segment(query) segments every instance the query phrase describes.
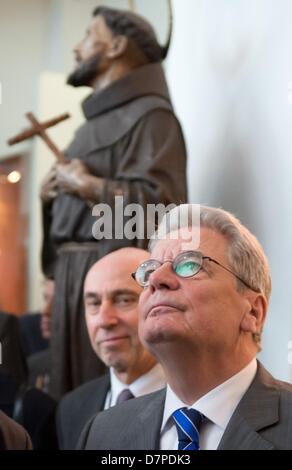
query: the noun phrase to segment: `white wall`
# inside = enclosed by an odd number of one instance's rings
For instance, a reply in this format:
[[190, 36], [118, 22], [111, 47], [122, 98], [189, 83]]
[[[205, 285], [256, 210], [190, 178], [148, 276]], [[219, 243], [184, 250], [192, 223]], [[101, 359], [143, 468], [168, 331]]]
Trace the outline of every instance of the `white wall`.
[[175, 33], [168, 64], [168, 76], [175, 104], [184, 126], [189, 150], [189, 169], [188, 176], [191, 202], [220, 206], [235, 213], [258, 237], [263, 245], [270, 262], [273, 280], [273, 293], [265, 331], [262, 360], [277, 376], [286, 379], [291, 378], [288, 361], [288, 342], [292, 337], [292, 262], [292, 227], [291, 202], [292, 107], [288, 101], [288, 84], [292, 77], [292, 3], [288, 0], [186, 0], [174, 0], [175, 14]]

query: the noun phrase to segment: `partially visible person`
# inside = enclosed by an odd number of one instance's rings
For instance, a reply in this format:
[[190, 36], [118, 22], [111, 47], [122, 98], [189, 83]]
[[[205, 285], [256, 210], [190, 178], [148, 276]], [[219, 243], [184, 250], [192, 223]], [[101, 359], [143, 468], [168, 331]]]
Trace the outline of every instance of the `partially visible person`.
[[[38, 352], [29, 355], [27, 359], [28, 367], [28, 375], [27, 379], [17, 393], [14, 405], [13, 414], [13, 419], [18, 423], [24, 427], [29, 434], [33, 443], [34, 449], [39, 450], [57, 449], [57, 440], [55, 428], [55, 411], [57, 404], [55, 400], [48, 395], [50, 376], [50, 351], [49, 346], [51, 335], [51, 322], [52, 306], [54, 299], [54, 281], [46, 278], [43, 288], [43, 303], [39, 314], [33, 314], [27, 315], [25, 324], [27, 328], [27, 341], [28, 348], [37, 348]], [[41, 341], [46, 344], [46, 349], [40, 348]], [[28, 329], [31, 326], [35, 326], [37, 328]]]
[[149, 255], [145, 250], [134, 248], [124, 248], [109, 254], [93, 265], [86, 277], [84, 289], [84, 296], [87, 327], [92, 347], [97, 356], [110, 368], [108, 374], [81, 386], [64, 397], [60, 402], [57, 419], [59, 444], [62, 449], [75, 449], [82, 430], [88, 420], [98, 412], [111, 407], [122, 401], [149, 393], [164, 387], [165, 381], [161, 367], [154, 358], [142, 345], [138, 336], [138, 303], [142, 288], [132, 279], [131, 274], [138, 264], [148, 259]]
[[31, 441], [29, 436], [22, 426], [18, 424], [6, 415], [0, 410], [0, 450], [31, 450], [32, 446]]
[[17, 317], [11, 314], [0, 312], [0, 409], [11, 417], [13, 413], [14, 401], [20, 387], [27, 379], [27, 362], [22, 347], [21, 336], [18, 319]]
[[54, 297], [55, 289], [55, 284], [54, 280], [50, 279], [46, 279], [44, 287], [43, 296], [43, 304], [41, 310], [41, 318], [40, 327], [43, 338], [47, 340], [51, 340], [52, 322], [52, 314]]
[[35, 387], [22, 388], [15, 401], [13, 419], [25, 429], [31, 438], [34, 450], [54, 450], [58, 449], [58, 445], [56, 431], [55, 419], [57, 403], [52, 397]]
[[41, 330], [41, 320], [42, 316], [40, 312], [28, 312], [19, 317], [18, 318], [20, 328], [21, 336], [22, 347], [26, 358], [34, 354], [44, 350], [48, 348], [49, 344], [48, 340], [43, 337]]
[[[140, 297], [139, 310], [139, 334], [143, 343], [162, 365], [168, 385], [166, 389], [129, 402], [99, 414], [86, 427], [78, 444], [79, 449], [128, 450], [142, 449], [149, 450], [272, 450], [292, 450], [292, 385], [273, 378], [257, 359], [271, 291], [271, 282], [268, 262], [262, 248], [256, 238], [231, 214], [220, 209], [201, 207], [199, 247], [193, 243], [199, 228], [193, 224], [192, 218], [186, 223], [192, 237], [187, 242], [185, 229], [170, 224], [169, 233], [151, 245], [151, 259], [141, 263], [136, 272], [136, 280], [144, 289]], [[170, 211], [170, 221], [174, 220]]]
[[51, 323], [52, 307], [54, 296], [54, 281], [50, 279], [45, 279], [43, 287], [43, 300], [41, 308], [39, 312], [33, 312], [22, 315], [19, 319], [23, 350], [26, 357], [27, 357], [44, 350], [48, 348], [51, 335]]
[[[51, 331], [52, 313], [54, 298], [55, 285], [54, 281], [50, 279], [46, 279], [44, 283], [43, 294], [43, 303], [40, 312], [38, 327], [39, 334], [43, 343], [47, 346], [32, 354], [30, 354], [28, 358], [28, 365], [29, 371], [28, 384], [45, 392], [49, 391], [51, 367], [51, 354], [50, 347]], [[33, 332], [31, 332], [31, 342], [34, 342]], [[34, 317], [36, 315], [30, 315], [30, 317]]]

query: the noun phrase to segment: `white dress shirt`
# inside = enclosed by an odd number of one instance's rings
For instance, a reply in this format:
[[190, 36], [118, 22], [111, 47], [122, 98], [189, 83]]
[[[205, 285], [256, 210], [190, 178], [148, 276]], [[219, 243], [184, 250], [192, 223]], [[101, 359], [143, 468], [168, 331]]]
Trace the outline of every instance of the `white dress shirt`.
[[257, 369], [257, 362], [254, 358], [247, 366], [238, 373], [203, 396], [191, 406], [185, 404], [174, 393], [168, 385], [167, 388], [163, 419], [161, 430], [160, 450], [178, 450], [178, 437], [176, 427], [171, 416], [174, 411], [182, 407], [193, 408], [199, 411], [208, 419], [202, 424], [200, 432], [200, 448], [203, 450], [216, 450], [233, 413], [255, 377]]
[[105, 410], [115, 405], [118, 397], [121, 392], [125, 389], [129, 389], [135, 397], [138, 397], [150, 393], [154, 392], [165, 387], [165, 377], [162, 368], [159, 364], [156, 364], [149, 372], [141, 376], [129, 385], [122, 383], [116, 376], [112, 368], [110, 368], [110, 376], [111, 388], [107, 395], [104, 408]]

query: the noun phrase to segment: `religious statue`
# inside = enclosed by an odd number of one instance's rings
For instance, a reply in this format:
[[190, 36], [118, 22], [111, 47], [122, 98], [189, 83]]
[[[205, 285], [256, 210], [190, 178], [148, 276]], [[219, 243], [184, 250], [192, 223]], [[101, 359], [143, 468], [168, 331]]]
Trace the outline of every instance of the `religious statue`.
[[[114, 207], [116, 196], [122, 196], [124, 205], [135, 203], [145, 208], [147, 204], [176, 204], [185, 202], [187, 198], [186, 179], [186, 151], [181, 127], [172, 106], [163, 69], [161, 64], [166, 56], [168, 47], [160, 46], [152, 26], [142, 17], [132, 12], [116, 10], [99, 6], [94, 12], [85, 37], [74, 49], [77, 65], [67, 82], [74, 87], [90, 86], [94, 92], [82, 103], [86, 122], [77, 132], [71, 144], [64, 153], [66, 161], [55, 165], [46, 177], [41, 188], [44, 227], [43, 266], [46, 275], [55, 279], [55, 298], [53, 312], [51, 394], [57, 398], [81, 384], [103, 373], [103, 367], [92, 352], [84, 322], [83, 295], [83, 281], [90, 267], [101, 257], [112, 251], [125, 246], [147, 247], [147, 239], [94, 239], [92, 232], [93, 223], [92, 208], [95, 204], [103, 203]], [[111, 325], [107, 326], [110, 335]], [[123, 329], [121, 318], [121, 334]]]

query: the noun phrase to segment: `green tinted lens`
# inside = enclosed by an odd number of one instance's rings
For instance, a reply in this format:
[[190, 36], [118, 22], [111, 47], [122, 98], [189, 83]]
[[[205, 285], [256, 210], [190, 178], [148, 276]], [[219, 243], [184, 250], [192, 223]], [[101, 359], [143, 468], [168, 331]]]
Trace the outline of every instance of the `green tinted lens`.
[[182, 277], [190, 277], [194, 275], [199, 271], [201, 266], [198, 262], [189, 260], [191, 261], [183, 260], [185, 261], [182, 261], [176, 265], [175, 270], [176, 274]]
[[173, 265], [174, 270], [177, 275], [184, 278], [193, 276], [199, 272], [201, 268], [202, 264], [202, 255], [200, 252], [192, 251], [187, 251], [189, 252], [184, 252], [178, 255], [175, 259]]
[[140, 265], [136, 273], [136, 279], [138, 283], [142, 286], [147, 286], [149, 282], [149, 278], [152, 273], [159, 267], [162, 265], [157, 261], [155, 260], [148, 260]]

